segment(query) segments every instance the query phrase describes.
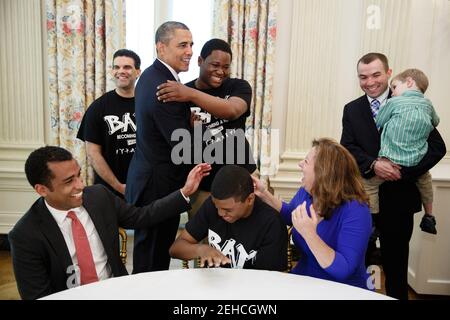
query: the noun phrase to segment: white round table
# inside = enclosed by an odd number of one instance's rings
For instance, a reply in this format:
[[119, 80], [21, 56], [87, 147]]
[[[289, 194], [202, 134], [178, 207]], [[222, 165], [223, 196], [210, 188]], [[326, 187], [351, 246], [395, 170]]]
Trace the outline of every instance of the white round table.
[[184, 269], [144, 273], [110, 279], [70, 289], [44, 297], [43, 299], [54, 300], [84, 300], [88, 299], [117, 300], [232, 300], [326, 300], [332, 299], [345, 300], [384, 300], [392, 298], [371, 291], [335, 282], [308, 277], [273, 271], [238, 269], [209, 268], [204, 269]]

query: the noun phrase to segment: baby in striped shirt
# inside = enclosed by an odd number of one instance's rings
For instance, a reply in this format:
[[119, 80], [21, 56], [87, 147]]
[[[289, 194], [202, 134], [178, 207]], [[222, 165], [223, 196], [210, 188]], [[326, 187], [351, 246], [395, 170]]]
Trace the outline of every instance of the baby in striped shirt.
[[[417, 165], [427, 152], [428, 148], [427, 140], [430, 133], [439, 123], [439, 119], [430, 100], [423, 96], [428, 86], [428, 80], [425, 74], [417, 69], [408, 69], [393, 78], [391, 82], [392, 97], [380, 110], [376, 118], [377, 127], [383, 128], [381, 136], [381, 146], [378, 157], [388, 158], [392, 162], [401, 166], [411, 167]], [[432, 212], [433, 192], [431, 174], [427, 172], [418, 178], [416, 184], [420, 192], [425, 212], [420, 225], [422, 231], [434, 234], [438, 233], [435, 228], [436, 222]], [[379, 213], [379, 207], [378, 188], [384, 181], [379, 176], [364, 180], [366, 191], [370, 198], [370, 208], [372, 213]]]

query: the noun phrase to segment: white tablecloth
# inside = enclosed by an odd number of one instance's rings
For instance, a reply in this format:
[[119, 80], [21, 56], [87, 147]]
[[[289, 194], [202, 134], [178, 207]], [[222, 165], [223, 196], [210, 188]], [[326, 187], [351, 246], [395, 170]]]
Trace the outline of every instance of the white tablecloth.
[[233, 269], [211, 268], [212, 269], [186, 269], [144, 273], [110, 279], [66, 290], [43, 298], [55, 300], [68, 299], [116, 299], [120, 300], [135, 299], [168, 300], [300, 300], [333, 299], [383, 300], [391, 298], [383, 295], [359, 288], [334, 282], [303, 276], [271, 271]]

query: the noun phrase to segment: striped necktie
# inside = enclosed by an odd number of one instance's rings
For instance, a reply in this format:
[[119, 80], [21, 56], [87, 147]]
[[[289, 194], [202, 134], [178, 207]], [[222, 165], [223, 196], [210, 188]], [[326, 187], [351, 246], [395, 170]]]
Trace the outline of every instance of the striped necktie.
[[377, 99], [373, 99], [371, 102], [371, 109], [374, 120], [375, 119], [378, 113], [380, 107], [380, 103]]

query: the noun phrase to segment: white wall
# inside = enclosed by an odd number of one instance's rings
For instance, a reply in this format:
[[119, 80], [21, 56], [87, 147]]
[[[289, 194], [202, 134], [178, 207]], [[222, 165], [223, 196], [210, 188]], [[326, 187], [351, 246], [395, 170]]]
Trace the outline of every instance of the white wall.
[[[343, 108], [345, 104], [363, 94], [359, 87], [356, 72], [356, 62], [362, 55], [371, 51], [383, 52], [388, 56], [394, 75], [409, 67], [421, 68], [430, 78], [430, 86], [426, 94], [432, 100], [442, 121], [438, 128], [448, 146], [450, 142], [450, 108], [448, 108], [450, 75], [450, 0], [423, 1], [419, 0], [315, 0], [284, 0], [279, 2], [277, 41], [273, 117], [273, 127], [280, 130], [281, 160], [279, 173], [270, 179], [276, 193], [286, 199], [290, 198], [298, 187], [299, 175], [297, 164], [299, 160], [303, 158], [310, 147], [312, 139], [326, 136], [339, 140], [342, 126], [341, 121]], [[449, 152], [442, 162], [450, 162]]]
[[413, 234], [410, 243], [410, 250], [408, 270], [408, 283], [417, 293], [424, 294], [450, 295], [450, 256], [449, 252], [450, 236], [450, 215], [448, 214], [450, 206], [450, 164], [443, 164], [439, 167], [435, 167], [430, 171], [433, 176], [434, 206], [433, 210], [437, 223], [436, 227], [437, 231], [437, 235], [432, 235], [421, 231], [419, 227], [423, 212], [416, 214], [414, 218], [414, 225]]
[[31, 151], [40, 146], [44, 145], [45, 140], [48, 115], [45, 111], [46, 101], [45, 88], [46, 76], [44, 72], [46, 55], [43, 55], [43, 41], [42, 3], [38, 0], [1, 0], [0, 5], [0, 118], [0, 233], [7, 233], [24, 212], [26, 212], [37, 196], [27, 182], [23, 171], [25, 159]]

